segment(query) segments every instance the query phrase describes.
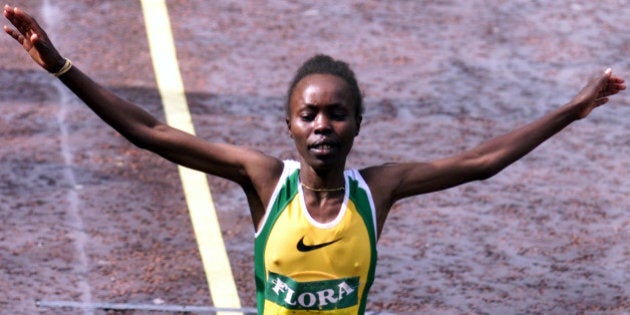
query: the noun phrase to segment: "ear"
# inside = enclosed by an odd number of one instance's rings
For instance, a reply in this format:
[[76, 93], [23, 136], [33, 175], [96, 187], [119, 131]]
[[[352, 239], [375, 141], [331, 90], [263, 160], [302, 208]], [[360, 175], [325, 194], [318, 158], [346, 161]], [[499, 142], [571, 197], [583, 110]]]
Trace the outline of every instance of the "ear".
[[356, 118], [356, 130], [355, 137], [359, 135], [362, 119], [362, 115], [358, 115]]
[[285, 124], [286, 122], [288, 132], [290, 137], [293, 138], [293, 136], [291, 130], [291, 123], [289, 118], [287, 116], [285, 119]]

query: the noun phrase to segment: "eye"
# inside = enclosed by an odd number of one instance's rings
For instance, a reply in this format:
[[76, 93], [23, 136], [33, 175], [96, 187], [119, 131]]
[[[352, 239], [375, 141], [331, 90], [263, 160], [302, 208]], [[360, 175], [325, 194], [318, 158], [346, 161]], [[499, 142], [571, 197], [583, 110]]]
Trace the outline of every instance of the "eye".
[[315, 115], [313, 112], [309, 111], [303, 111], [305, 112], [301, 112], [299, 115], [300, 120], [308, 122], [312, 121], [315, 119]]
[[347, 118], [348, 114], [346, 110], [342, 109], [336, 109], [332, 111], [331, 110], [330, 116], [332, 120], [341, 121], [345, 120]]

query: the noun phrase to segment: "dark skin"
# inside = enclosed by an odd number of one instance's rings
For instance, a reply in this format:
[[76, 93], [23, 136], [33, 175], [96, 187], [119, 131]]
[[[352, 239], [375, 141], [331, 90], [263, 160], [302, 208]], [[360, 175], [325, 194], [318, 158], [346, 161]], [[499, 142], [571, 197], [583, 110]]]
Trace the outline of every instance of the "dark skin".
[[[327, 74], [314, 74], [306, 77], [299, 82], [291, 96], [289, 114], [286, 120], [289, 132], [299, 154], [301, 166], [300, 179], [306, 186], [321, 189], [344, 186], [345, 180], [343, 176], [346, 158], [350, 151], [355, 137], [359, 134], [360, 118], [355, 114], [356, 110], [346, 82], [341, 78]], [[320, 192], [309, 189], [304, 189], [305, 202], [312, 217], [321, 222], [332, 221], [337, 215], [344, 197], [344, 191], [328, 192]]]
[[[403, 198], [450, 188], [467, 182], [489, 178], [531, 151], [543, 142], [573, 122], [587, 117], [592, 110], [608, 102], [608, 97], [625, 89], [624, 80], [608, 70], [592, 80], [568, 103], [537, 120], [506, 134], [489, 140], [465, 152], [441, 159], [427, 162], [392, 163], [368, 167], [360, 171], [371, 190], [376, 208], [379, 236], [392, 205]], [[255, 227], [259, 226], [283, 167], [282, 160], [251, 149], [227, 144], [209, 142], [171, 127], [159, 121], [138, 106], [120, 98], [89, 78], [78, 67], [74, 66], [59, 79], [88, 105], [98, 116], [137, 146], [153, 152], [175, 163], [236, 182], [244, 189]], [[301, 165], [300, 180], [306, 185], [317, 189], [341, 187], [344, 182], [343, 174], [347, 157], [360, 130], [361, 121], [347, 84], [343, 79], [329, 74], [313, 74], [302, 79], [291, 94], [287, 122], [288, 131], [295, 143]], [[15, 27], [4, 26], [5, 32], [18, 42], [38, 65], [50, 72], [55, 72], [62, 68], [65, 60], [55, 48], [44, 31], [33, 18], [20, 9], [5, 6], [3, 14]], [[338, 191], [329, 192], [303, 189], [310, 216], [321, 222], [330, 222], [338, 214], [344, 194]]]

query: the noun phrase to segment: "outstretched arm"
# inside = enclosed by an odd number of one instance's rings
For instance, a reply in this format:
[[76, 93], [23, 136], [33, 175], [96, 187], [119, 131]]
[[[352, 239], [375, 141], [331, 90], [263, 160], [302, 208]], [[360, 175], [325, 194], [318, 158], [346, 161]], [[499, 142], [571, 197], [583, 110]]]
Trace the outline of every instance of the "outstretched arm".
[[[211, 174], [216, 175], [235, 181], [250, 191], [254, 188], [264, 203], [265, 198], [271, 195], [270, 189], [281, 171], [282, 165], [278, 160], [253, 150], [226, 144], [209, 143], [201, 139], [171, 127], [159, 121], [143, 109], [119, 97], [92, 80], [74, 65], [68, 71], [59, 76], [60, 80], [92, 109], [101, 118], [137, 146], [150, 150], [176, 163]], [[45, 32], [35, 20], [25, 12], [17, 8], [5, 6], [3, 14], [15, 28], [4, 26], [4, 31], [18, 42], [38, 65], [54, 74], [64, 67], [66, 60], [55, 48]]]
[[502, 136], [491, 139], [472, 149], [461, 154], [427, 163], [388, 164], [363, 170], [365, 178], [372, 188], [379, 211], [379, 220], [382, 226], [390, 206], [397, 200], [410, 196], [444, 189], [462, 184], [471, 181], [489, 178], [519, 159], [574, 121], [587, 117], [592, 110], [608, 102], [609, 96], [613, 95], [626, 88], [623, 79], [612, 75], [612, 70], [608, 69], [600, 76], [590, 81], [569, 103], [533, 122]]

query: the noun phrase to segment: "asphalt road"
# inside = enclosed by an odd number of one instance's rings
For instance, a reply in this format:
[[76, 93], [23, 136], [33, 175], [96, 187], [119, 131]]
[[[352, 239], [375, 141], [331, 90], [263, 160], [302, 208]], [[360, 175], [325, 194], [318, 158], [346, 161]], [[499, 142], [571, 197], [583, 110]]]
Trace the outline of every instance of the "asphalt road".
[[[167, 1], [182, 75], [197, 134], [208, 140], [243, 144], [283, 158], [296, 157], [285, 129], [282, 106], [286, 87], [297, 66], [313, 54], [323, 52], [349, 62], [356, 72], [366, 98], [366, 117], [348, 166], [360, 167], [392, 161], [429, 160], [456, 153], [536, 118], [569, 100], [592, 74], [609, 67], [626, 78], [630, 77], [630, 7], [626, 0], [591, 1], [425, 1]], [[434, 194], [406, 199], [395, 206], [379, 243], [380, 260], [367, 309], [404, 314], [628, 314], [630, 310], [630, 126], [630, 95], [626, 92], [584, 120], [573, 125], [494, 178]], [[212, 305], [175, 165], [132, 146], [103, 123], [50, 75], [37, 68], [8, 36], [0, 38], [0, 246], [0, 309], [8, 314], [106, 313], [102, 310], [38, 307], [36, 300], [165, 305]], [[156, 85], [139, 1], [49, 1], [10, 3], [29, 10], [43, 24], [60, 51], [94, 79], [162, 119], [164, 114]], [[255, 307], [252, 261], [254, 231], [243, 195], [236, 185], [213, 177], [209, 180], [243, 307]]]

